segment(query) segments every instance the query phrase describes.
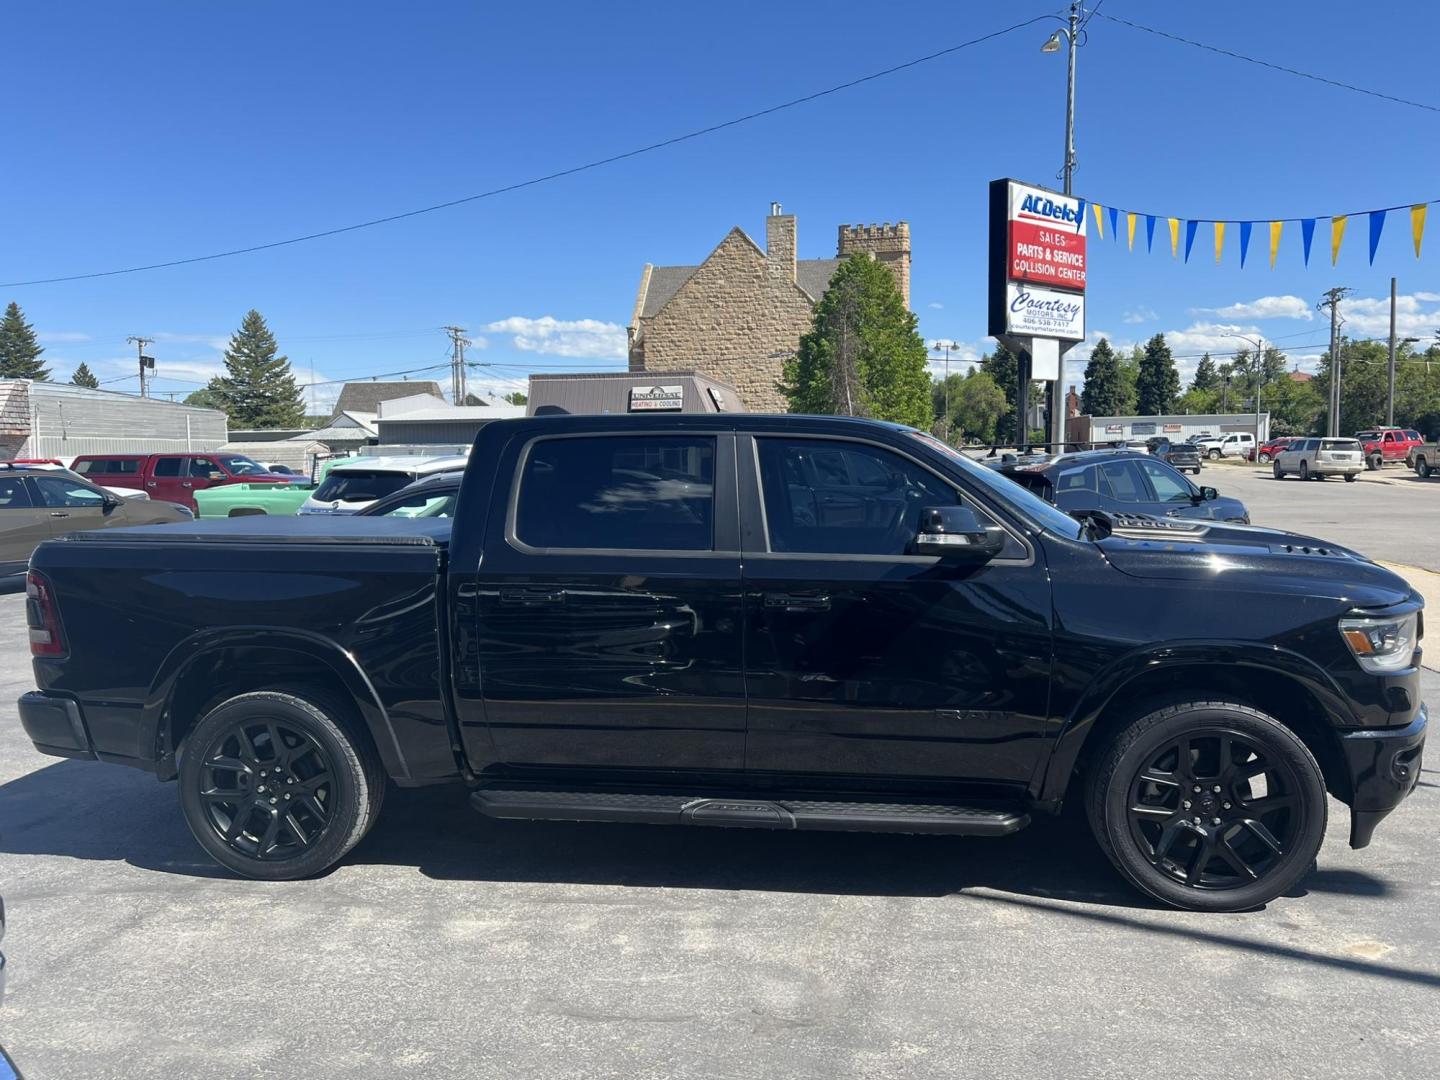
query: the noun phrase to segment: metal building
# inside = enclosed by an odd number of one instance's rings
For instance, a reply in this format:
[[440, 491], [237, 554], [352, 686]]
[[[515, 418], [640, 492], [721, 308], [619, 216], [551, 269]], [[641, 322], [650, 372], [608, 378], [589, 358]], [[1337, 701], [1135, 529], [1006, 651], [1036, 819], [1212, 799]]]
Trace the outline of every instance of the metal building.
[[196, 450], [216, 450], [227, 441], [227, 416], [220, 411], [68, 384], [19, 380], [0, 380], [0, 459], [29, 458], [55, 458], [65, 461], [84, 453], [141, 453]]
[[1218, 435], [1236, 432], [1248, 432], [1256, 435], [1257, 443], [1269, 438], [1270, 414], [1249, 412], [1229, 414], [1193, 414], [1146, 416], [1120, 416], [1102, 417], [1083, 415], [1068, 418], [1066, 425], [1066, 438], [1068, 443], [1105, 445], [1111, 443], [1161, 436], [1176, 442], [1183, 442], [1193, 435], [1211, 434]]
[[746, 412], [737, 389], [726, 382], [691, 371], [675, 372], [536, 374], [529, 376], [527, 415], [568, 414], [591, 415], [662, 411], [695, 413]]

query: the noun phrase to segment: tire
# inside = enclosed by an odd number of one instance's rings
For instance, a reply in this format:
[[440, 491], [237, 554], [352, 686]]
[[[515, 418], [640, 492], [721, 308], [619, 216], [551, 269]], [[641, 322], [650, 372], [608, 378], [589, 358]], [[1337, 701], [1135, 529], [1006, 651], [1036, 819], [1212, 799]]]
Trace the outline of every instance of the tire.
[[1370, 456], [1366, 460], [1366, 468], [1370, 471], [1377, 471], [1381, 469], [1383, 465], [1383, 459], [1379, 454]]
[[[1297, 735], [1271, 716], [1242, 704], [1220, 701], [1189, 701], [1158, 708], [1120, 730], [1088, 774], [1085, 803], [1092, 830], [1105, 855], [1140, 891], [1173, 906], [1196, 911], [1223, 912], [1252, 910], [1295, 888], [1313, 867], [1326, 830], [1327, 805], [1323, 775], [1313, 755]], [[1265, 777], [1265, 796], [1254, 796], [1258, 776]]]
[[1354, 483], [1358, 475], [1352, 472], [1350, 473], [1345, 473], [1344, 478], [1345, 482], [1350, 483]]
[[1282, 480], [1285, 475], [1278, 461], [1274, 461], [1272, 464], [1272, 472], [1274, 480]]
[[1207, 457], [1212, 461], [1219, 460], [1222, 455], [1219, 449], [1212, 449], [1208, 451]]
[[1414, 470], [1420, 478], [1426, 479], [1431, 475], [1432, 469], [1425, 457], [1417, 457], [1414, 467]]
[[[241, 875], [262, 880], [293, 880], [318, 874], [343, 858], [375, 822], [384, 793], [385, 776], [368, 738], [350, 733], [340, 719], [348, 715], [343, 703], [309, 692], [261, 691], [230, 698], [209, 711], [196, 725], [182, 744], [178, 774], [179, 797], [186, 822], [198, 843], [215, 861]], [[235, 762], [236, 768], [215, 767], [213, 761]], [[292, 803], [288, 813], [268, 808]], [[276, 755], [276, 736], [285, 753]], [[227, 801], [222, 795], [233, 791], [236, 798]], [[206, 789], [222, 796], [205, 798]]]
[[1259, 463], [1264, 464], [1271, 462], [1271, 454], [1262, 452], [1258, 456]]
[[1308, 462], [1301, 460], [1298, 476], [1300, 480], [1305, 481], [1310, 479], [1310, 472]]

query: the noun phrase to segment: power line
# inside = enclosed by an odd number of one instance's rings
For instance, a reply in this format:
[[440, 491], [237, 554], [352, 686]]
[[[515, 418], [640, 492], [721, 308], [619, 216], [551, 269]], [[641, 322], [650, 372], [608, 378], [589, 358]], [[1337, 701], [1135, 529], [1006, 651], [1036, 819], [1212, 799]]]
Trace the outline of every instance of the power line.
[[1364, 95], [1432, 112], [1440, 112], [1440, 106], [1425, 103], [1370, 89], [1243, 54], [1229, 49], [1212, 45], [1128, 20], [1118, 16], [1100, 13], [1097, 6], [1092, 13], [1092, 17], [1096, 17], [1193, 47], [1266, 68]]
[[998, 38], [1052, 17], [1047, 14], [1034, 17], [960, 43], [797, 98], [679, 135], [550, 173], [437, 204], [299, 236], [215, 253], [119, 269], [5, 283], [0, 283], [0, 289], [108, 277], [187, 265], [269, 250], [342, 234], [410, 218], [528, 188], [650, 153], [719, 132], [799, 106], [900, 72]]

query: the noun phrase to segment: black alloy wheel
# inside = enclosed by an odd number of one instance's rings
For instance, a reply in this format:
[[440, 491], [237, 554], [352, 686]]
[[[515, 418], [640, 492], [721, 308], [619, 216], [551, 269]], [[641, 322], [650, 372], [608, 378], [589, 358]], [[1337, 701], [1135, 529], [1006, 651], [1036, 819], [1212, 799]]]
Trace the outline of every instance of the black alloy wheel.
[[289, 880], [317, 874], [342, 858], [364, 835], [377, 817], [386, 779], [366, 733], [347, 701], [329, 700], [322, 691], [263, 691], [238, 695], [218, 705], [201, 718], [180, 746], [178, 785], [181, 807], [193, 836], [213, 859], [241, 875], [268, 880]]
[[318, 840], [331, 823], [336, 792], [334, 770], [325, 749], [308, 733], [278, 720], [241, 718], [220, 731], [207, 748], [203, 757], [201, 798], [205, 806], [208, 823], [221, 840], [243, 856], [259, 860], [292, 859]]
[[1128, 814], [1131, 839], [1158, 870], [1187, 887], [1198, 889], [1231, 889], [1256, 882], [1273, 869], [1301, 832], [1304, 810], [1297, 793], [1301, 781], [1286, 763], [1272, 758], [1237, 731], [1218, 728], [1192, 732], [1164, 744], [1135, 775], [1130, 785]]
[[1241, 911], [1258, 907], [1295, 888], [1313, 866], [1324, 836], [1327, 811], [1325, 784], [1317, 762], [1301, 739], [1277, 720], [1244, 704], [1195, 700], [1158, 708], [1121, 729], [1087, 773], [1086, 807], [1097, 842], [1118, 869], [1139, 889], [1166, 903], [1195, 911]]

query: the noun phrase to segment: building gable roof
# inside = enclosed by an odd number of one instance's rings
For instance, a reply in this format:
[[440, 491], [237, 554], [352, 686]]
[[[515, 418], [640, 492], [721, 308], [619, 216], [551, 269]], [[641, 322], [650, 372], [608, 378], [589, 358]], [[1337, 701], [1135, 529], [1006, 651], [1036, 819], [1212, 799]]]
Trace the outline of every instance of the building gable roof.
[[346, 383], [342, 389], [334, 411], [338, 414], [344, 412], [377, 413], [380, 402], [397, 398], [409, 397], [419, 394], [429, 394], [438, 398], [443, 396], [439, 384], [433, 380], [407, 380], [403, 381], [360, 381]]

